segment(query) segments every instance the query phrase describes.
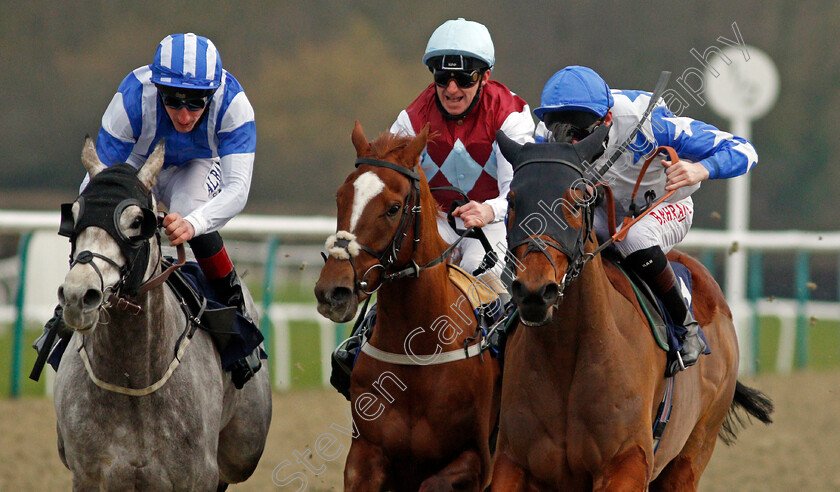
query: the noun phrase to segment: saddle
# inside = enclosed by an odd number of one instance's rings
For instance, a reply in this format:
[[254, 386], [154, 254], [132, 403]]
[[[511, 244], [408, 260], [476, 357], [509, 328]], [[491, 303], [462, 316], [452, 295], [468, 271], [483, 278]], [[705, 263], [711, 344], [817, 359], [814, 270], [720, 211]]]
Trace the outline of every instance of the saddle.
[[483, 278], [479, 279], [471, 275], [461, 268], [452, 264], [447, 264], [447, 269], [449, 280], [462, 292], [469, 302], [479, 324], [479, 328], [486, 328], [500, 319], [504, 312], [498, 289], [505, 289], [497, 278], [489, 282]]
[[[263, 342], [263, 336], [250, 317], [239, 312], [236, 307], [229, 307], [216, 300], [216, 294], [196, 262], [188, 262], [183, 266], [172, 273], [167, 282], [185, 309], [185, 313], [199, 329], [209, 334], [220, 354], [223, 369], [229, 371], [235, 363], [251, 354]], [[260, 348], [260, 359], [267, 359], [266, 353]], [[164, 262], [164, 268], [172, 261], [167, 258]]]

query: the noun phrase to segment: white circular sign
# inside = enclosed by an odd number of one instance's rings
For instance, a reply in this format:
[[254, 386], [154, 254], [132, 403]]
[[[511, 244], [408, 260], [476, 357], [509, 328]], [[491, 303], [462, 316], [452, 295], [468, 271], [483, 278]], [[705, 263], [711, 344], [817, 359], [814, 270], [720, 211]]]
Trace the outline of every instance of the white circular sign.
[[731, 119], [743, 119], [750, 120], [759, 118], [764, 115], [773, 107], [779, 93], [779, 76], [775, 65], [769, 56], [758, 48], [746, 45], [722, 48], [721, 54], [710, 57], [706, 64], [705, 75], [706, 94], [711, 107], [721, 116]]

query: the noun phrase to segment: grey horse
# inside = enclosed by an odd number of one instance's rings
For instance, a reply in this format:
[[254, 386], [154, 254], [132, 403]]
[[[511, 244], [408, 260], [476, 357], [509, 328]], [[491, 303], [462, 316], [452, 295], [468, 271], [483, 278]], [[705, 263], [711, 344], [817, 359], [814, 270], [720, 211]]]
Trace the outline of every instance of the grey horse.
[[[118, 239], [101, 227], [88, 226], [75, 235], [74, 257], [92, 254], [92, 258], [74, 263], [59, 290], [59, 300], [64, 309], [64, 321], [74, 332], [56, 374], [54, 400], [57, 417], [58, 450], [61, 460], [73, 473], [73, 490], [225, 490], [228, 484], [244, 481], [253, 473], [264, 449], [271, 418], [271, 394], [268, 370], [264, 368], [241, 390], [235, 390], [229, 373], [222, 371], [219, 355], [209, 335], [198, 329], [190, 340], [182, 337], [188, 321], [170, 288], [162, 284], [127, 300], [112, 296], [124, 280], [126, 261]], [[144, 282], [160, 273], [160, 247], [157, 237], [141, 229], [148, 228], [149, 211], [131, 201], [110, 219], [122, 239], [150, 241], [147, 265], [142, 265]], [[135, 176], [149, 194], [163, 164], [164, 152], [161, 142]], [[86, 139], [81, 159], [92, 179], [106, 168], [98, 159], [92, 140]], [[76, 201], [71, 208], [77, 225], [83, 205]], [[256, 313], [252, 297], [246, 293], [247, 312]]]

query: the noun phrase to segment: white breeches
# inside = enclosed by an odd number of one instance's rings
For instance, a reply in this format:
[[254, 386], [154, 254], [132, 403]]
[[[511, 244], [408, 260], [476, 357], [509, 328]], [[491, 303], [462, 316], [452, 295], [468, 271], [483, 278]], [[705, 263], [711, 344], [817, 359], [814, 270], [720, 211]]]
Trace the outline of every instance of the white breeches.
[[153, 188], [154, 196], [167, 207], [169, 213], [179, 213], [183, 218], [221, 192], [221, 171], [219, 159], [209, 159], [194, 159], [180, 166], [173, 166], [161, 171], [157, 178], [157, 183]]
[[[658, 245], [665, 254], [682, 241], [692, 225], [693, 219], [693, 200], [689, 197], [674, 203], [661, 203], [630, 228], [625, 239], [614, 243], [614, 247], [625, 257], [636, 251]], [[595, 215], [595, 227], [600, 243], [608, 236], [605, 210], [600, 206]], [[622, 229], [619, 225], [618, 230]]]

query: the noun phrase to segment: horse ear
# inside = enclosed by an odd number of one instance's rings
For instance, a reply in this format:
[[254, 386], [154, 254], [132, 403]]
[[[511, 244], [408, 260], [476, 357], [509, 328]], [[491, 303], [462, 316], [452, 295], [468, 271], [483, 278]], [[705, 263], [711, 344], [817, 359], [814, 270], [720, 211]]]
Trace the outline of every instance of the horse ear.
[[503, 156], [511, 163], [515, 170], [519, 166], [516, 162], [516, 157], [519, 151], [523, 146], [508, 137], [502, 130], [498, 130], [496, 134], [496, 141]]
[[370, 154], [370, 144], [365, 136], [360, 122], [356, 119], [354, 128], [352, 134], [352, 142], [357, 152], [357, 157], [362, 157]]
[[423, 129], [421, 131], [406, 147], [405, 155], [409, 158], [408, 161], [412, 163], [412, 168], [418, 161], [418, 159], [427, 144], [429, 131], [430, 127], [430, 123], [427, 122]]
[[605, 124], [601, 124], [597, 129], [584, 139], [574, 144], [573, 147], [582, 161], [593, 162], [599, 158], [603, 154], [606, 149], [605, 140], [609, 131], [609, 126]]
[[155, 148], [137, 174], [138, 179], [142, 182], [149, 192], [156, 183], [156, 177], [163, 165], [165, 153], [165, 143], [163, 138], [158, 143]]
[[107, 167], [99, 160], [95, 147], [95, 145], [89, 135], [86, 135], [81, 157], [83, 165], [90, 176], [92, 178]]

